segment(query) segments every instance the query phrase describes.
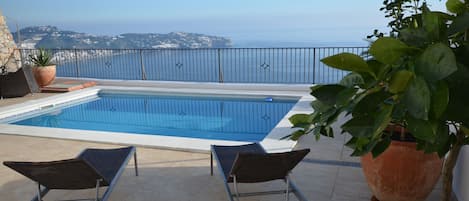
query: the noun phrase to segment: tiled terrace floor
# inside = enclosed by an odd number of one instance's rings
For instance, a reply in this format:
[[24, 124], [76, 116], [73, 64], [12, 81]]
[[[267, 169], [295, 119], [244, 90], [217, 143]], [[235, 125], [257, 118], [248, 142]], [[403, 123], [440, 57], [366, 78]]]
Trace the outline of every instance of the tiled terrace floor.
[[[112, 194], [111, 201], [156, 201], [160, 200], [189, 201], [227, 200], [221, 179], [218, 173], [211, 178], [209, 168], [209, 153], [195, 153], [139, 147], [137, 149], [139, 162], [140, 176], [136, 177], [133, 173], [133, 161], [129, 164]], [[307, 157], [293, 172], [293, 179], [309, 200], [314, 201], [366, 201], [370, 199], [371, 194], [367, 186], [357, 158], [348, 157], [350, 151], [343, 147], [344, 137], [339, 136], [335, 139], [322, 139], [318, 143], [309, 136], [300, 141], [298, 148], [311, 148], [311, 152]], [[0, 160], [34, 161], [63, 159], [73, 157], [85, 148], [94, 147], [116, 147], [117, 145], [65, 140], [5, 135], [0, 134]], [[36, 188], [34, 183], [4, 166], [0, 166], [0, 200], [17, 201], [30, 199], [34, 195]], [[93, 197], [94, 190], [85, 190], [81, 191], [51, 191], [44, 200], [63, 200]], [[282, 182], [276, 182], [257, 185], [241, 185], [241, 191], [280, 188], [284, 186]], [[33, 96], [29, 95], [23, 98], [0, 100], [0, 107], [36, 98], [53, 95], [54, 94], [37, 94]], [[244, 198], [240, 201], [267, 201], [283, 200], [283, 195]], [[439, 200], [440, 185], [439, 184], [427, 201], [434, 201]], [[291, 200], [296, 200], [293, 195]]]

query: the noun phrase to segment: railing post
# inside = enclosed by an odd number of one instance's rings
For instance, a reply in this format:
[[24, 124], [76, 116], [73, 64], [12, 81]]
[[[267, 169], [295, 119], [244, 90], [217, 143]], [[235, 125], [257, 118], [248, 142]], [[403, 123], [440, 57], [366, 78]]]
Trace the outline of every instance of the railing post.
[[223, 83], [224, 81], [223, 75], [223, 71], [221, 61], [221, 49], [219, 48], [217, 49], [218, 59], [218, 65], [219, 79], [219, 83]]
[[17, 50], [19, 52], [20, 58], [20, 66], [24, 66], [25, 65], [24, 52], [23, 51], [25, 50], [18, 48], [14, 49]]
[[74, 49], [75, 62], [76, 68], [76, 77], [79, 78], [80, 76], [79, 64], [78, 59], [77, 49]]
[[139, 50], [140, 58], [141, 69], [142, 75], [142, 80], [147, 80], [145, 68], [144, 64], [143, 55], [143, 49], [141, 49]]
[[316, 84], [316, 48], [313, 48], [313, 84]]

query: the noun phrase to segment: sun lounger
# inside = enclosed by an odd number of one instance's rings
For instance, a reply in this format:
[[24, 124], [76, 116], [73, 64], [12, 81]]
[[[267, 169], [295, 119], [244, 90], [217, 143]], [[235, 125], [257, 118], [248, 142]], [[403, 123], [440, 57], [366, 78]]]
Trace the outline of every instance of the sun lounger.
[[[290, 179], [289, 174], [294, 167], [311, 151], [307, 149], [281, 153], [267, 153], [260, 144], [255, 143], [239, 146], [220, 146], [212, 145], [211, 150], [211, 175], [213, 175], [213, 159], [215, 158], [224, 181], [226, 190], [230, 201], [237, 200], [241, 197], [283, 193], [286, 194], [285, 200], [289, 200], [289, 192], [293, 192], [300, 201], [307, 201]], [[241, 193], [238, 190], [238, 183], [254, 183], [270, 181], [278, 179], [284, 180], [286, 184], [286, 189], [273, 191]], [[228, 183], [233, 183], [235, 193], [232, 194]]]
[[[120, 176], [123, 172], [129, 160], [134, 156], [135, 174], [138, 175], [136, 152], [136, 148], [132, 146], [128, 147], [115, 149], [86, 149], [80, 154], [76, 158], [64, 160], [45, 162], [17, 162], [5, 161], [3, 164], [9, 167], [32, 180], [36, 182], [38, 186], [37, 192], [37, 196], [33, 198], [33, 201], [42, 201], [42, 198], [47, 194], [49, 190], [56, 189], [66, 189], [71, 190], [96, 188], [96, 201], [107, 201]], [[107, 186], [105, 193], [99, 199], [99, 188]]]
[[23, 67], [17, 71], [9, 73], [4, 75], [0, 75], [0, 98], [4, 98], [21, 97], [27, 94], [38, 91], [38, 87], [32, 75], [31, 68], [29, 67]]

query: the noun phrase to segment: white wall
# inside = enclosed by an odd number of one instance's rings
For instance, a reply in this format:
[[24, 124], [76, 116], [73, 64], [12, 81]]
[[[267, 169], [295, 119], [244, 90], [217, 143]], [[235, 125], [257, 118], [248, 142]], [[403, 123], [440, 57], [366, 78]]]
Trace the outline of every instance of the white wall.
[[458, 161], [454, 170], [453, 187], [454, 193], [455, 193], [458, 200], [459, 201], [469, 201], [469, 150], [469, 146], [467, 145], [462, 147], [460, 154], [458, 158]]

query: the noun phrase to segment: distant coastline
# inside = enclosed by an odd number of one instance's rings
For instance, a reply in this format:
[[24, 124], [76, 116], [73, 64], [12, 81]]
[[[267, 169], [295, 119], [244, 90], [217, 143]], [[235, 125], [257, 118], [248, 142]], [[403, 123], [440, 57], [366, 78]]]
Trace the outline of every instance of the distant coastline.
[[12, 33], [19, 47], [26, 49], [44, 48], [53, 49], [147, 49], [170, 48], [224, 48], [232, 46], [229, 38], [194, 33], [178, 32], [173, 32], [165, 34], [155, 33], [127, 33], [114, 36], [100, 36], [66, 30], [62, 30], [53, 26], [33, 26], [24, 28], [20, 30], [20, 41], [18, 41], [18, 33], [14, 32]]

